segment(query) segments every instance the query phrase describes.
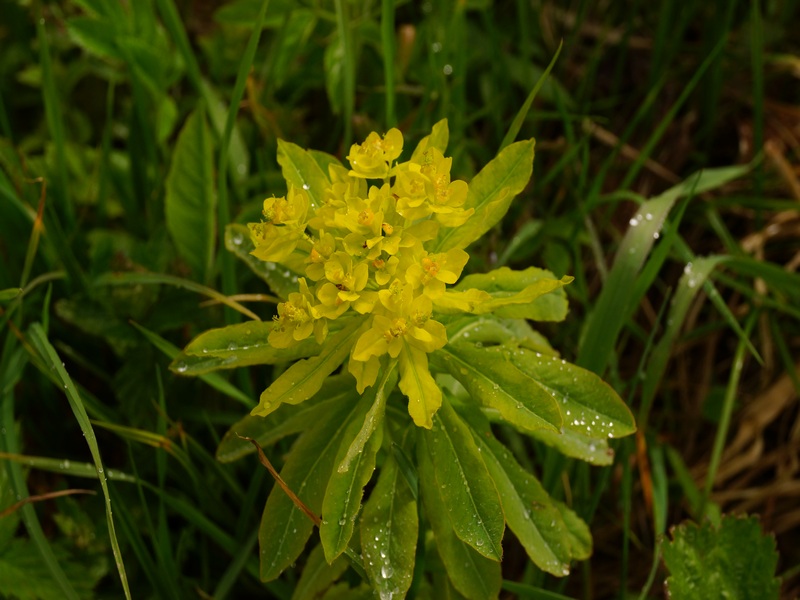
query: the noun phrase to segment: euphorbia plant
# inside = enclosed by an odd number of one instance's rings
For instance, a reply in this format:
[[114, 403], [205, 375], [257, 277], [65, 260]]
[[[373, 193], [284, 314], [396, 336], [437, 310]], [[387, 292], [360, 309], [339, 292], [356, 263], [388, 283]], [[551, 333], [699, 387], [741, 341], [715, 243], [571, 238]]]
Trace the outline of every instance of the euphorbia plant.
[[[503, 534], [507, 524], [538, 568], [558, 576], [567, 575], [571, 561], [586, 558], [592, 550], [588, 528], [566, 505], [549, 497], [534, 475], [521, 467], [491, 426], [502, 423], [574, 457], [602, 465], [612, 461], [607, 439], [632, 433], [633, 417], [614, 391], [595, 375], [565, 361], [527, 321], [559, 321], [566, 317], [567, 303], [562, 287], [572, 281], [533, 267], [518, 272], [507, 268], [461, 277], [469, 258], [466, 248], [497, 224], [531, 177], [534, 140], [509, 144], [468, 184], [451, 176], [451, 159], [444, 157], [449, 130], [443, 120], [419, 143], [407, 161], [398, 162], [404, 148], [400, 130], [372, 134], [349, 150], [347, 167], [329, 155], [280, 141], [278, 157], [288, 188], [285, 196], [265, 199], [261, 222], [227, 228], [227, 244], [282, 298], [272, 322], [251, 321], [207, 332], [192, 341], [172, 367], [183, 375], [247, 365], [292, 363], [266, 387], [256, 408], [228, 432], [217, 453], [221, 461], [235, 460], [253, 449], [240, 438], [245, 435], [265, 446], [300, 432], [285, 460], [280, 476], [298, 498], [292, 499], [277, 485], [266, 502], [259, 534], [262, 579], [274, 579], [298, 560], [314, 528], [302, 506], [319, 516], [319, 546], [309, 554], [301, 583], [321, 588], [333, 584], [348, 567], [341, 554], [369, 581], [360, 584], [367, 595], [370, 587], [383, 598], [404, 598], [417, 572], [417, 593], [429, 586], [451, 586], [468, 598], [494, 598], [500, 591]], [[380, 472], [373, 486], [364, 494], [377, 466]], [[423, 557], [425, 569], [414, 568]]]

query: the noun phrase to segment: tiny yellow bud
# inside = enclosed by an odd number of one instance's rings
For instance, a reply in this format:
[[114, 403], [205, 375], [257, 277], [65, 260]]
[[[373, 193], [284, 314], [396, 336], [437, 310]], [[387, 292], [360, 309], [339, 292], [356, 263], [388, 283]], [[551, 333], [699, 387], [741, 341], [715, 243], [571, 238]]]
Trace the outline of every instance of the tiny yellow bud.
[[383, 223], [382, 226], [383, 233], [387, 236], [391, 236], [394, 230], [393, 226], [391, 224], [387, 223]]

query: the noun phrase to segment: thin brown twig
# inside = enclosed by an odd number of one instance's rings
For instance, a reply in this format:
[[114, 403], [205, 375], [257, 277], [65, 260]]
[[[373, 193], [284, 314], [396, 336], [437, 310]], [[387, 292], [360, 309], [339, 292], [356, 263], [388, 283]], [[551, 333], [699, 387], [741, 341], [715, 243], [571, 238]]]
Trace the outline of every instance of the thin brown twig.
[[11, 514], [29, 503], [37, 502], [70, 495], [81, 494], [97, 495], [94, 490], [82, 489], [68, 489], [44, 494], [29, 496], [19, 501], [0, 512], [0, 519]]

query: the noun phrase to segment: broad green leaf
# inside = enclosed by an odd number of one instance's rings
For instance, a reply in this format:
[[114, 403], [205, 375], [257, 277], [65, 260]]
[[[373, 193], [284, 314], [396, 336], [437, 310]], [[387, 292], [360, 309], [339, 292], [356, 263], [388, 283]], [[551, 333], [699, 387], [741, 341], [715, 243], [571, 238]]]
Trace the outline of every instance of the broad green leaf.
[[350, 319], [340, 332], [329, 336], [322, 347], [322, 352], [317, 356], [296, 362], [283, 373], [261, 394], [259, 405], [250, 413], [254, 416], [266, 416], [275, 410], [282, 404], [298, 404], [310, 398], [318, 392], [329, 375], [342, 364], [361, 331], [365, 319], [356, 317]]
[[306, 152], [316, 161], [322, 172], [329, 176], [329, 170], [330, 166], [334, 166], [343, 167], [341, 161], [336, 157], [328, 153], [318, 150], [310, 149]]
[[[365, 417], [358, 432], [341, 460], [337, 464], [337, 472], [342, 473], [348, 470], [353, 460], [361, 454], [365, 446], [375, 430], [383, 424], [386, 405], [389, 395], [397, 384], [396, 361], [391, 361], [384, 371], [380, 380], [366, 392], [374, 400]], [[352, 379], [348, 380], [352, 387]]]
[[546, 429], [558, 432], [562, 425], [562, 415], [552, 394], [534, 383], [528, 376], [513, 365], [509, 359], [512, 350], [503, 346], [484, 347], [480, 341], [473, 343], [458, 341], [449, 344], [431, 355], [437, 366], [447, 371], [465, 387], [472, 397], [484, 407], [496, 410], [506, 421], [526, 431]]
[[[450, 579], [456, 589], [470, 600], [494, 600], [498, 598], [502, 582], [500, 563], [484, 556], [457, 537], [451, 522], [451, 514], [448, 506], [452, 490], [442, 487], [436, 477], [427, 440], [429, 432], [419, 432], [417, 443], [417, 451], [421, 493], [426, 513], [432, 529], [440, 556]], [[468, 518], [468, 522], [475, 522], [471, 513]]]
[[167, 177], [165, 202], [166, 224], [179, 253], [190, 266], [196, 278], [202, 281], [208, 281], [212, 267], [215, 237], [215, 213], [216, 201], [214, 193], [212, 143], [203, 112], [198, 110], [190, 115], [180, 133], [172, 157], [172, 163]]
[[[336, 450], [349, 423], [357, 397], [343, 401], [332, 406], [327, 418], [318, 420], [295, 442], [280, 473], [286, 484], [310, 510], [317, 514], [321, 512], [325, 490], [333, 468]], [[313, 523], [303, 511], [297, 507], [279, 485], [274, 485], [264, 508], [259, 533], [261, 560], [260, 575], [262, 580], [269, 581], [276, 578], [297, 559], [302, 552], [313, 529]]]
[[676, 600], [702, 598], [706, 600], [769, 600], [779, 598], [780, 581], [774, 577], [778, 559], [774, 536], [762, 534], [757, 517], [724, 516], [718, 529], [707, 521], [700, 525], [687, 523], [672, 529], [672, 541], [663, 544], [663, 555], [665, 564], [670, 573], [666, 585], [669, 597]]
[[358, 395], [353, 384], [352, 376], [348, 373], [329, 377], [320, 391], [309, 400], [298, 405], [283, 404], [279, 409], [265, 417], [247, 415], [232, 426], [223, 437], [216, 451], [216, 459], [225, 463], [232, 462], [254, 452], [256, 448], [249, 442], [239, 436], [255, 439], [262, 448], [266, 448], [283, 438], [306, 430], [310, 424], [322, 417], [326, 418], [332, 406], [342, 402], [349, 402]]
[[506, 521], [526, 551], [531, 560], [541, 569], [556, 576], [568, 575], [571, 556], [569, 543], [565, 543], [568, 532], [560, 511], [538, 480], [520, 466], [508, 450], [493, 437], [489, 422], [478, 413], [467, 417], [473, 438], [499, 493]]
[[543, 429], [527, 432], [531, 436], [556, 449], [567, 456], [585, 461], [598, 466], [605, 466], [613, 464], [614, 452], [608, 445], [607, 440], [589, 437], [570, 429], [564, 428], [561, 433]]
[[240, 259], [259, 277], [267, 283], [272, 291], [282, 300], [286, 300], [289, 294], [298, 290], [298, 274], [289, 269], [274, 262], [263, 261], [250, 254], [255, 247], [251, 239], [249, 230], [246, 226], [239, 224], [229, 224], [225, 231], [225, 244], [228, 251], [232, 252]]
[[[361, 451], [350, 461], [349, 468], [345, 470], [334, 469], [329, 480], [322, 507], [322, 522], [320, 528], [320, 538], [325, 554], [326, 560], [330, 563], [344, 552], [352, 536], [363, 496], [364, 486], [369, 482], [375, 469], [376, 455], [383, 438], [382, 426], [368, 436]], [[358, 436], [377, 394], [377, 390], [373, 387], [368, 394], [363, 396], [343, 436], [333, 465], [338, 465], [343, 462], [348, 451]]]
[[448, 402], [444, 402], [434, 419], [434, 427], [428, 431], [421, 429], [418, 434], [419, 454], [425, 454], [424, 460], [430, 460], [432, 467], [432, 481], [446, 498], [446, 508], [448, 521], [458, 538], [474, 548], [477, 552], [490, 559], [500, 561], [502, 557], [502, 540], [504, 529], [503, 511], [496, 487], [467, 426], [450, 406]]
[[500, 221], [507, 211], [513, 198], [525, 188], [531, 176], [534, 153], [534, 139], [513, 143], [504, 149], [480, 171], [470, 183], [465, 209], [474, 208], [475, 211], [466, 223], [456, 228], [449, 228], [442, 230], [436, 243], [436, 252], [442, 252], [454, 248], [464, 248], [478, 239]]
[[633, 416], [628, 407], [611, 387], [595, 374], [561, 359], [521, 348], [509, 355], [511, 363], [532, 380], [532, 385], [554, 398], [562, 414], [564, 428], [580, 433], [586, 436], [598, 439], [627, 436], [636, 430]]
[[70, 37], [77, 45], [94, 54], [101, 57], [119, 60], [124, 60], [116, 44], [116, 38], [121, 33], [112, 19], [106, 18], [75, 17], [67, 20], [67, 30]]
[[282, 169], [282, 173], [287, 183], [297, 188], [306, 190], [312, 207], [316, 209], [324, 205], [324, 192], [330, 184], [327, 174], [323, 172], [313, 156], [296, 144], [282, 140], [278, 140], [278, 152], [277, 159]]
[[342, 556], [329, 565], [326, 561], [321, 545], [317, 545], [311, 552], [306, 562], [301, 576], [294, 589], [291, 600], [315, 600], [338, 579], [348, 569], [348, 563]]
[[557, 356], [556, 352], [543, 335], [533, 329], [526, 321], [519, 319], [500, 319], [493, 315], [486, 315], [482, 316], [463, 316], [446, 324], [448, 340], [452, 342], [460, 341], [474, 343], [480, 343], [484, 346], [504, 345], [511, 349], [523, 347], [548, 355]]
[[569, 543], [570, 551], [573, 559], [578, 560], [586, 560], [592, 555], [593, 542], [590, 529], [587, 524], [572, 510], [565, 503], [558, 501], [554, 502], [559, 511], [567, 529], [567, 539]]
[[22, 288], [7, 288], [9, 289], [0, 290], [0, 302], [6, 303], [12, 300], [18, 296], [22, 293]]
[[221, 359], [223, 368], [239, 367], [260, 364], [274, 364], [292, 361], [319, 353], [320, 347], [313, 338], [306, 339], [289, 348], [275, 348], [268, 343], [268, 336], [272, 329], [274, 322], [256, 321], [250, 321], [205, 331], [189, 343], [183, 351], [186, 355]]
[[501, 317], [529, 319], [543, 321], [562, 321], [567, 315], [567, 299], [562, 287], [571, 282], [573, 278], [567, 276], [557, 280], [551, 272], [533, 267], [520, 271], [514, 271], [505, 266], [485, 274], [473, 274], [464, 278], [454, 287], [454, 291], [466, 291], [473, 287], [491, 294], [491, 300], [476, 304], [472, 312], [476, 314], [491, 312]]
[[417, 503], [401, 474], [396, 461], [391, 456], [383, 465], [377, 482], [364, 506], [361, 518], [361, 544], [365, 566], [370, 582], [381, 597], [395, 596], [402, 599], [410, 587], [413, 576], [419, 524]]
[[430, 429], [432, 425], [432, 417], [439, 408], [442, 401], [442, 395], [429, 370], [428, 363], [428, 356], [426, 352], [409, 344], [404, 341], [402, 350], [399, 356], [399, 368], [400, 374], [399, 389], [408, 397], [409, 405], [409, 413], [417, 426]]
[[413, 152], [410, 161], [420, 163], [422, 159], [422, 155], [427, 149], [432, 147], [438, 149], [443, 155], [446, 151], [449, 139], [449, 129], [447, 119], [442, 119], [433, 126], [430, 134], [422, 138]]

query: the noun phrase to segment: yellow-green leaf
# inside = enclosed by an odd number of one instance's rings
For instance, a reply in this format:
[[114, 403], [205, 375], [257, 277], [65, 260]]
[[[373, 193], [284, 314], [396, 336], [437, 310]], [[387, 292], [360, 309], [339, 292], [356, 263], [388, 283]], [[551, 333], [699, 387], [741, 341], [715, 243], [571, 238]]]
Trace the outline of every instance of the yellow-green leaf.
[[442, 119], [433, 126], [431, 133], [421, 139], [411, 156], [410, 162], [421, 163], [422, 155], [427, 149], [432, 147], [437, 149], [444, 154], [448, 145], [449, 137], [449, 129], [447, 119]]
[[464, 224], [456, 228], [443, 229], [435, 245], [437, 253], [454, 248], [464, 248], [478, 239], [500, 221], [507, 211], [511, 202], [526, 186], [531, 176], [535, 142], [530, 140], [513, 143], [504, 149], [478, 173], [469, 185], [469, 192], [464, 208], [468, 209], [473, 208], [475, 212]]
[[350, 348], [357, 338], [365, 319], [361, 318], [351, 318], [341, 331], [329, 337], [323, 345], [321, 353], [317, 356], [296, 362], [283, 373], [261, 394], [259, 405], [250, 413], [255, 416], [266, 416], [283, 404], [298, 404], [308, 399], [318, 392], [329, 375], [340, 366], [350, 352]]
[[502, 558], [502, 540], [504, 529], [503, 511], [496, 487], [467, 426], [450, 406], [448, 402], [444, 402], [440, 410], [434, 418], [434, 426], [430, 431], [420, 430], [418, 435], [419, 453], [433, 466], [429, 481], [435, 485], [447, 499], [446, 504], [447, 519], [457, 537], [487, 558], [498, 561]]
[[[462, 541], [455, 533], [447, 505], [450, 490], [440, 487], [435, 475], [425, 433], [418, 437], [418, 461], [421, 493], [428, 519], [432, 528], [438, 550], [453, 586], [462, 594], [470, 600], [494, 600], [498, 598], [502, 582], [500, 562], [485, 557], [468, 544]], [[470, 513], [469, 520], [473, 521]]]
[[427, 353], [423, 350], [419, 349], [405, 342], [399, 357], [400, 380], [399, 385], [401, 391], [409, 398], [409, 413], [417, 426], [429, 429], [432, 427], [432, 417], [441, 406], [442, 394], [440, 390], [429, 371]]
[[545, 429], [558, 432], [562, 424], [562, 416], [553, 396], [535, 383], [508, 360], [508, 354], [513, 351], [503, 346], [483, 347], [482, 342], [471, 343], [459, 340], [449, 344], [432, 355], [436, 365], [447, 371], [464, 386], [473, 398], [483, 406], [497, 411], [508, 422], [526, 431]]
[[215, 217], [216, 199], [214, 189], [212, 142], [203, 111], [197, 110], [189, 116], [178, 137], [172, 157], [172, 162], [166, 182], [165, 210], [167, 228], [180, 255], [191, 268], [195, 278], [201, 281], [208, 281], [213, 264], [216, 222]]
[[284, 178], [289, 184], [306, 191], [313, 208], [318, 208], [324, 205], [323, 199], [326, 188], [330, 185], [330, 181], [326, 173], [324, 173], [313, 156], [296, 144], [282, 140], [278, 140], [278, 151], [277, 160], [281, 167]]
[[567, 298], [562, 288], [574, 279], [566, 276], [557, 280], [551, 272], [533, 267], [520, 271], [516, 271], [503, 267], [487, 273], [469, 275], [461, 280], [454, 290], [465, 292], [475, 289], [488, 293], [491, 298], [482, 302], [476, 302], [469, 312], [476, 314], [492, 312], [498, 316], [512, 318], [522, 318], [543, 321], [562, 321], [567, 315]]

